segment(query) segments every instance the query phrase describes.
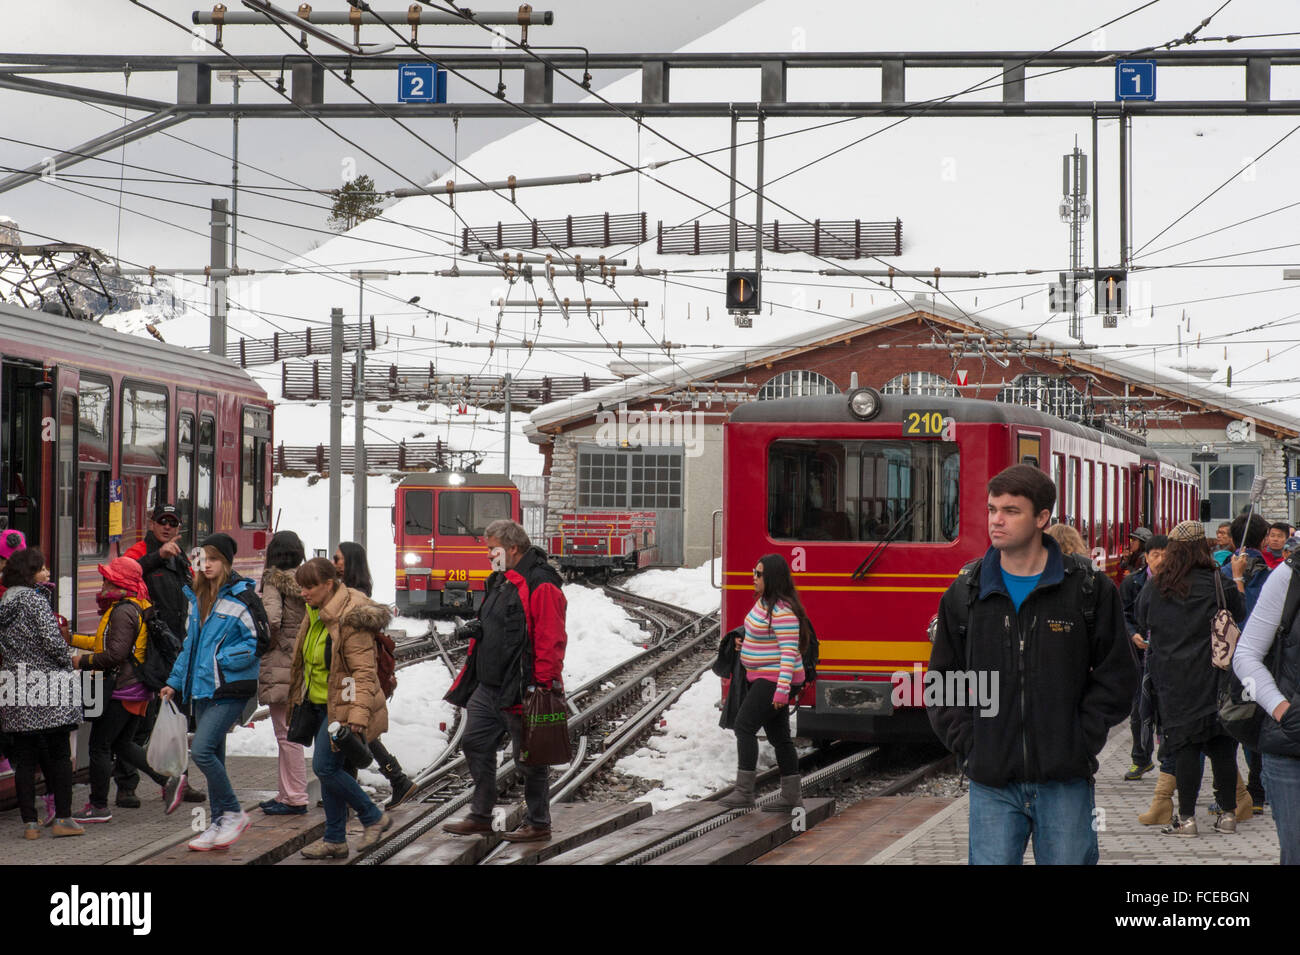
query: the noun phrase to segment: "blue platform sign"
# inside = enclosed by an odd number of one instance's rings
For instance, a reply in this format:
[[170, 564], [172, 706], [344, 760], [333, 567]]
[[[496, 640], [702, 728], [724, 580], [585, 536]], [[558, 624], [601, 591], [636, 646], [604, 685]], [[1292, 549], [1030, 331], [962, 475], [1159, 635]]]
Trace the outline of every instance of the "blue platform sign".
[[1300, 493], [1300, 476], [1288, 476], [1286, 479], [1286, 489], [1287, 493]]
[[447, 99], [447, 74], [445, 70], [438, 69], [434, 63], [405, 63], [398, 66], [399, 83], [398, 98], [399, 103], [445, 103]]
[[1156, 97], [1156, 60], [1121, 60], [1116, 62], [1116, 84], [1115, 97], [1116, 101], [1133, 100], [1155, 101]]

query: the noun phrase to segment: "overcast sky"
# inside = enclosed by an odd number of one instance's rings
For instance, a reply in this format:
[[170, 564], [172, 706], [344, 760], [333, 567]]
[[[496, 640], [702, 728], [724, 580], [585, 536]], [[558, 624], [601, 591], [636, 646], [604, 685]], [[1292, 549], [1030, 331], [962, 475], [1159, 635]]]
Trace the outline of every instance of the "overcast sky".
[[[229, 198], [230, 188], [131, 181], [129, 177], [164, 178], [179, 174], [229, 186], [231, 176], [232, 122], [216, 119], [191, 121], [125, 146], [125, 161], [164, 173], [115, 166], [124, 154], [121, 148], [74, 167], [60, 184], [34, 182], [0, 195], [0, 213], [18, 221], [27, 242], [43, 241], [42, 235], [97, 246], [127, 262], [164, 267], [200, 267], [208, 263], [207, 211], [211, 198]], [[5, 52], [187, 54], [193, 38], [126, 0], [0, 0], [0, 50]], [[555, 25], [531, 30], [530, 42], [539, 45], [579, 44], [601, 52], [674, 50], [754, 5], [754, 0], [656, 0], [654, 4], [556, 0], [534, 3], [535, 9], [555, 11]], [[314, 121], [300, 120], [244, 120], [240, 125], [240, 185], [337, 187], [344, 162], [354, 151]], [[0, 166], [24, 167], [113, 129], [123, 121], [122, 112], [69, 100], [0, 90], [0, 113], [5, 119], [0, 140]], [[243, 193], [238, 201], [242, 215], [239, 264], [268, 269], [328, 238], [325, 211]], [[410, 178], [423, 183], [449, 164], [390, 121], [381, 119], [330, 123]], [[464, 120], [456, 137], [450, 121], [424, 119], [408, 123], [417, 133], [447, 154], [465, 155], [522, 125], [521, 121]], [[125, 84], [122, 75], [56, 76], [53, 80], [174, 101], [174, 75], [137, 73]], [[298, 52], [277, 29], [228, 27], [225, 48], [235, 54]], [[391, 74], [361, 73], [357, 85], [378, 102], [396, 101], [396, 78]], [[192, 10], [212, 8], [189, 0], [149, 0], [152, 7], [188, 25]], [[409, 185], [362, 155], [355, 157], [358, 173], [369, 173], [383, 189]], [[442, 27], [446, 43], [483, 43], [479, 28]], [[327, 77], [327, 102], [361, 101], [359, 95]], [[274, 92], [242, 85], [241, 101], [274, 102]], [[529, 175], [526, 156], [514, 168], [483, 171], [485, 178]], [[576, 99], [577, 89], [556, 78], [555, 99]], [[213, 82], [213, 100], [230, 102], [232, 84]], [[346, 10], [343, 0], [317, 0], [316, 10]], [[377, 11], [405, 10], [407, 2], [375, 2]], [[474, 5], [480, 11], [513, 10], [515, 3]], [[118, 207], [119, 172], [125, 176], [120, 229]], [[323, 198], [290, 193], [300, 201], [328, 204]], [[423, 28], [420, 42], [434, 42], [432, 28]], [[619, 74], [598, 73], [596, 87]], [[283, 221], [310, 228], [292, 228], [264, 220]], [[162, 201], [159, 197], [194, 204], [194, 208]], [[381, 40], [378, 27], [362, 38]], [[242, 9], [237, 0], [226, 0], [231, 10]], [[279, 6], [295, 10], [298, 4], [284, 0]], [[323, 52], [323, 44], [312, 43], [312, 52]], [[128, 122], [145, 114], [129, 111]]]

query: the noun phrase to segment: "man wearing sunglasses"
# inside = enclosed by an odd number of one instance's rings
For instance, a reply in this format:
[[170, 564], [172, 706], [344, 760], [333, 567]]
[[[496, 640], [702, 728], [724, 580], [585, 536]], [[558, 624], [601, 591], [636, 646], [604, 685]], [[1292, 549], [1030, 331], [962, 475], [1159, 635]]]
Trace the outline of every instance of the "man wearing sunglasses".
[[[188, 601], [183, 589], [192, 583], [192, 570], [180, 542], [181, 520], [177, 507], [169, 503], [160, 503], [153, 509], [145, 537], [127, 550], [123, 556], [136, 560], [140, 565], [151, 603], [175, 636], [183, 641], [187, 636]], [[116, 806], [132, 808], [139, 806], [139, 798], [133, 794], [140, 779], [135, 769], [119, 762], [115, 767], [114, 778], [117, 784]], [[158, 703], [156, 699], [151, 702], [136, 734], [136, 742], [145, 745], [156, 719]], [[207, 797], [190, 782], [183, 798], [188, 802], [201, 802]]]

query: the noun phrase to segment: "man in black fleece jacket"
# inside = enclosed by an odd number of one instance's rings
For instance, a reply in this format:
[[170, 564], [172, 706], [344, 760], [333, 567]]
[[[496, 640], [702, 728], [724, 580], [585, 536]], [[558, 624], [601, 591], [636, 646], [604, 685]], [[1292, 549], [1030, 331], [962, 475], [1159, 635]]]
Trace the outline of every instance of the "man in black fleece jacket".
[[[940, 739], [957, 755], [970, 779], [970, 864], [1019, 864], [1032, 834], [1037, 864], [1096, 864], [1098, 855], [1092, 779], [1110, 728], [1127, 717], [1136, 680], [1119, 595], [1112, 581], [1083, 557], [1064, 555], [1045, 531], [1057, 491], [1045, 473], [1030, 465], [1016, 465], [998, 474], [988, 485], [988, 525], [992, 545], [978, 565], [967, 565], [942, 597], [927, 678], [927, 712]], [[981, 687], [980, 700], [971, 699], [972, 687]]]

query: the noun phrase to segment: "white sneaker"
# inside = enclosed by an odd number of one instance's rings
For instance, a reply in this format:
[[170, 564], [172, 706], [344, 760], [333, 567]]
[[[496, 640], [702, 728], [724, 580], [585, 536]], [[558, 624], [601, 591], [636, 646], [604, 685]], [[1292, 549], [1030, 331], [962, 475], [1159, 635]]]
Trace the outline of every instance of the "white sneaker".
[[220, 820], [209, 826], [204, 832], [196, 837], [188, 843], [188, 849], [195, 851], [208, 851], [214, 848], [214, 843], [220, 832]]
[[250, 817], [242, 809], [237, 814], [225, 813], [216, 824], [218, 830], [213, 842], [212, 848], [217, 849], [227, 848], [238, 840], [251, 823]]

